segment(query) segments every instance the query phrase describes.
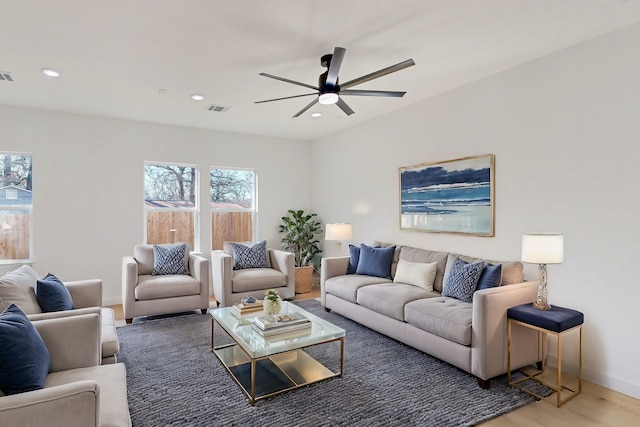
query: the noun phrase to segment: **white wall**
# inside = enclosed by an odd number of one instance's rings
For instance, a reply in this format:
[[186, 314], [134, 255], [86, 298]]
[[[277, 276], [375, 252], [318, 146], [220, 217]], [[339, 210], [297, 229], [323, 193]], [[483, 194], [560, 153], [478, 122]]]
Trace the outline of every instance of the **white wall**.
[[[208, 209], [208, 171], [211, 166], [256, 168], [259, 188], [259, 211], [258, 238], [267, 239], [269, 246], [280, 247], [279, 222], [288, 209], [308, 209], [310, 204], [308, 163], [310, 147], [307, 143], [136, 122], [6, 107], [0, 107], [0, 151], [30, 152], [33, 156], [34, 180], [34, 268], [42, 275], [50, 272], [64, 280], [99, 278], [103, 280], [103, 297], [106, 305], [121, 303], [121, 261], [123, 256], [132, 254], [133, 246], [144, 240], [143, 189], [143, 161], [177, 162], [197, 165], [204, 181], [200, 187], [200, 205]], [[202, 210], [199, 250], [209, 259], [211, 247], [210, 237], [211, 229], [208, 211]]]
[[[585, 314], [583, 355], [585, 379], [640, 398], [640, 374], [636, 359], [640, 353], [639, 324], [640, 286], [637, 282], [638, 242], [640, 235], [640, 78], [640, 25], [634, 25], [409, 107], [382, 118], [314, 142], [312, 152], [312, 208], [328, 222], [353, 222], [354, 244], [379, 240], [499, 259], [520, 259], [521, 233], [533, 231], [558, 231], [565, 234], [565, 263], [549, 266], [549, 302], [579, 310]], [[496, 155], [496, 234], [493, 238], [400, 231], [399, 226], [398, 167], [488, 153]], [[537, 279], [536, 266], [527, 266], [525, 272], [528, 279]], [[336, 246], [327, 245], [327, 256]]]

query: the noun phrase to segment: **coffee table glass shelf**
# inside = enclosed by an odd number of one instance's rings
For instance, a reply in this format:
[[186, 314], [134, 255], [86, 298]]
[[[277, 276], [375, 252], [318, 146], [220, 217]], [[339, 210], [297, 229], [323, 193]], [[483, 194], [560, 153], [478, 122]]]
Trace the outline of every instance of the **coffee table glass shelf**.
[[[251, 327], [255, 317], [266, 314], [262, 311], [243, 315], [235, 314], [230, 306], [208, 310], [212, 320], [211, 341], [212, 352], [216, 355], [249, 398], [252, 406], [259, 400], [330, 378], [342, 377], [343, 373], [345, 330], [302, 309], [294, 304], [284, 301], [280, 314], [300, 313], [308, 318], [312, 324], [310, 329], [285, 333], [264, 338]], [[335, 369], [339, 365], [339, 369], [331, 370], [304, 350], [310, 347], [331, 344], [339, 349]], [[224, 332], [233, 342], [216, 346], [215, 339], [216, 326], [221, 327]]]

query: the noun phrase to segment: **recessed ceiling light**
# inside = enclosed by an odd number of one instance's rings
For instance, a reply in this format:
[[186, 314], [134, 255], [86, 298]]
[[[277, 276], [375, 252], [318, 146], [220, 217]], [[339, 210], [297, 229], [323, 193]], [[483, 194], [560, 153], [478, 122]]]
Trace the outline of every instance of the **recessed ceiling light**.
[[195, 93], [191, 95], [191, 98], [196, 101], [201, 101], [205, 99], [205, 97], [204, 95]]
[[59, 77], [60, 75], [61, 74], [57, 71], [49, 68], [42, 68], [41, 70], [43, 74], [44, 74], [49, 77]]
[[320, 112], [314, 112], [310, 113], [310, 116], [314, 118], [317, 118], [322, 116], [322, 113]]

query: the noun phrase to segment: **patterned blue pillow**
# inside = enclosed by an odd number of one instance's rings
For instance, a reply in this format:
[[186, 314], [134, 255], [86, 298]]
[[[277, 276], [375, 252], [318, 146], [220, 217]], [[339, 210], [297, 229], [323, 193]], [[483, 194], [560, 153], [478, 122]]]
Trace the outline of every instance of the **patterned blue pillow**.
[[49, 273], [44, 279], [37, 281], [36, 288], [36, 297], [40, 306], [44, 312], [50, 312], [70, 310], [74, 309], [73, 301], [69, 292], [65, 285], [55, 276]]
[[187, 243], [183, 243], [173, 246], [165, 246], [155, 245], [153, 246], [154, 258], [154, 266], [152, 275], [173, 275], [188, 274], [185, 264], [185, 260], [187, 255]]
[[0, 390], [9, 395], [35, 390], [43, 388], [47, 375], [51, 369], [51, 362], [50, 355], [41, 337], [33, 325], [22, 311], [16, 305], [12, 304], [5, 311], [0, 314], [0, 367]]
[[267, 261], [266, 239], [262, 241], [248, 245], [240, 243], [232, 242], [229, 243], [233, 250], [233, 256], [235, 264], [233, 268], [236, 270], [240, 269], [257, 268], [269, 268]]
[[482, 261], [470, 264], [460, 258], [456, 258], [451, 268], [442, 292], [442, 296], [452, 297], [467, 302], [472, 302], [473, 294], [476, 289], [480, 276], [486, 264], [484, 261]]

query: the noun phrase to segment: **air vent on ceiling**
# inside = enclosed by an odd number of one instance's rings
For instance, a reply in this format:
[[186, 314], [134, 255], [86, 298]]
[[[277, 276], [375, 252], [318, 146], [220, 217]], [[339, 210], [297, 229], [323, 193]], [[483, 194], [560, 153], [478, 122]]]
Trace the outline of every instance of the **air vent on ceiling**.
[[13, 82], [13, 78], [11, 77], [10, 73], [2, 71], [0, 71], [0, 81], [6, 81]]
[[207, 110], [211, 112], [216, 112], [223, 113], [230, 109], [232, 107], [217, 105], [212, 104], [207, 107]]

